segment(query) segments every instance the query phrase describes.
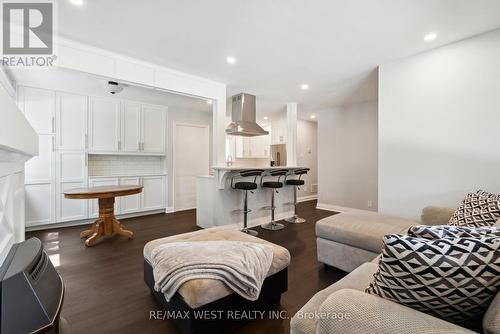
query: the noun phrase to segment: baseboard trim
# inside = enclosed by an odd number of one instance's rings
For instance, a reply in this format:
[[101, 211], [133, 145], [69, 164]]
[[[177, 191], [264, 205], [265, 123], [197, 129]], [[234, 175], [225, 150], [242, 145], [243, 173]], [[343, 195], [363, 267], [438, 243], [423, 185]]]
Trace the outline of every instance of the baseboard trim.
[[[89, 225], [93, 223], [97, 218], [88, 218], [90, 219], [61, 222], [52, 224], [38, 225], [30, 226], [26, 226], [25, 231], [28, 232], [53, 229], [76, 226]], [[124, 219], [137, 217], [163, 213], [167, 212], [163, 209], [159, 209], [161, 210], [156, 210], [141, 212], [127, 214], [121, 215], [117, 215], [117, 219]]]
[[323, 203], [318, 202], [316, 208], [318, 209], [335, 212], [341, 213], [350, 211], [357, 210], [351, 208], [340, 206]]
[[297, 202], [302, 202], [314, 200], [317, 200], [318, 197], [317, 194], [315, 195], [302, 196], [297, 198]]

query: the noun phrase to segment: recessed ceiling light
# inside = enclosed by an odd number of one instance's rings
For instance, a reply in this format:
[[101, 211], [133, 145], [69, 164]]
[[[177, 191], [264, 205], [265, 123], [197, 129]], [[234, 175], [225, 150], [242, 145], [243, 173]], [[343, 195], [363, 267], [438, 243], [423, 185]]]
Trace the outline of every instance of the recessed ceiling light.
[[212, 105], [213, 101], [212, 103], [212, 100], [206, 100], [206, 102], [208, 105]]
[[229, 56], [226, 58], [226, 62], [229, 64], [234, 64], [236, 62], [236, 58], [231, 56]]
[[266, 116], [263, 117], [264, 120], [268, 120], [268, 117]]
[[314, 114], [309, 117], [312, 119], [316, 119], [316, 114], [315, 116]]
[[307, 84], [302, 84], [301, 87], [302, 90], [308, 90], [309, 89], [309, 85]]
[[437, 38], [437, 33], [431, 32], [433, 33], [429, 33], [424, 36], [424, 41], [428, 42], [432, 41]]
[[83, 4], [83, 0], [70, 0], [70, 2], [74, 5], [78, 6], [82, 6]]

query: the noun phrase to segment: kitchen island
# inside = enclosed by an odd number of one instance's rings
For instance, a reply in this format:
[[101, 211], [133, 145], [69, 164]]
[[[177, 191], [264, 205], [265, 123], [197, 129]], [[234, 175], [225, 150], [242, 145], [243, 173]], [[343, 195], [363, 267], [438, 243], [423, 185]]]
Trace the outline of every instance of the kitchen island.
[[[265, 171], [262, 175], [269, 175], [269, 171], [280, 169], [287, 169], [291, 171], [295, 169], [304, 168], [297, 166], [257, 167], [237, 167], [218, 166], [213, 167], [214, 175], [202, 176], [197, 176], [197, 225], [203, 228], [226, 225], [243, 228], [243, 214], [238, 214], [233, 211], [243, 209], [243, 205], [244, 191], [231, 189], [231, 178], [240, 171], [251, 169], [261, 169]], [[249, 213], [248, 220], [248, 226], [250, 227], [268, 223], [271, 219], [271, 211], [262, 208], [269, 207], [271, 203], [271, 190], [260, 187], [260, 177], [257, 178], [258, 187], [253, 194], [249, 193], [248, 198], [248, 207], [253, 211]], [[284, 185], [276, 196], [276, 209], [275, 213], [277, 221], [288, 217], [293, 216], [293, 187]], [[270, 180], [274, 177], [266, 177], [265, 180]], [[247, 178], [246, 181], [253, 181], [253, 178]]]

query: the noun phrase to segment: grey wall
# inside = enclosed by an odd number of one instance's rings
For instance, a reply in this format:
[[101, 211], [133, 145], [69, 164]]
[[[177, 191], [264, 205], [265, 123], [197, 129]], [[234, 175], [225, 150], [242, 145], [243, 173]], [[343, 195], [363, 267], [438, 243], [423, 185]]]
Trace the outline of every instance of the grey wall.
[[318, 182], [319, 186], [318, 203], [319, 207], [335, 209], [339, 207], [372, 210], [377, 210], [377, 182], [378, 108], [377, 101], [350, 105], [322, 111], [318, 113]]
[[468, 191], [473, 191], [480, 188], [494, 192], [500, 193], [500, 152], [499, 148], [500, 124], [500, 30], [485, 34], [395, 62], [381, 66], [379, 76], [380, 151], [379, 156], [379, 211], [409, 218], [419, 218], [422, 207], [430, 204], [455, 207]]

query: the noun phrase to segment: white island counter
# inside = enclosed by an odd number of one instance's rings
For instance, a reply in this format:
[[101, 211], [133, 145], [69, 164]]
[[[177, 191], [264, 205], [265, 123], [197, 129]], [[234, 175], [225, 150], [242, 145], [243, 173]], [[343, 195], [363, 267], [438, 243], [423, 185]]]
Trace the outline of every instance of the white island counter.
[[[207, 228], [216, 226], [231, 225], [243, 228], [243, 214], [235, 214], [233, 210], [239, 210], [243, 209], [243, 201], [244, 191], [232, 189], [230, 183], [233, 176], [238, 174], [239, 171], [251, 169], [260, 169], [264, 170], [263, 176], [268, 175], [270, 171], [280, 169], [287, 169], [291, 171], [295, 169], [304, 168], [299, 166], [254, 167], [235, 167], [217, 166], [213, 167], [214, 175], [197, 177], [197, 225], [203, 228]], [[271, 189], [264, 188], [260, 187], [260, 176], [257, 180], [258, 187], [253, 194], [248, 193], [248, 207], [253, 211], [249, 213], [248, 220], [249, 227], [260, 225], [270, 221], [271, 214], [270, 210], [264, 210], [263, 207], [269, 207], [271, 203]], [[293, 196], [293, 187], [284, 185], [276, 196], [276, 212], [275, 210], [276, 220], [280, 220], [288, 217], [293, 216]], [[245, 178], [245, 181], [253, 181], [253, 178]], [[265, 177], [265, 180], [270, 180], [275, 177]]]

